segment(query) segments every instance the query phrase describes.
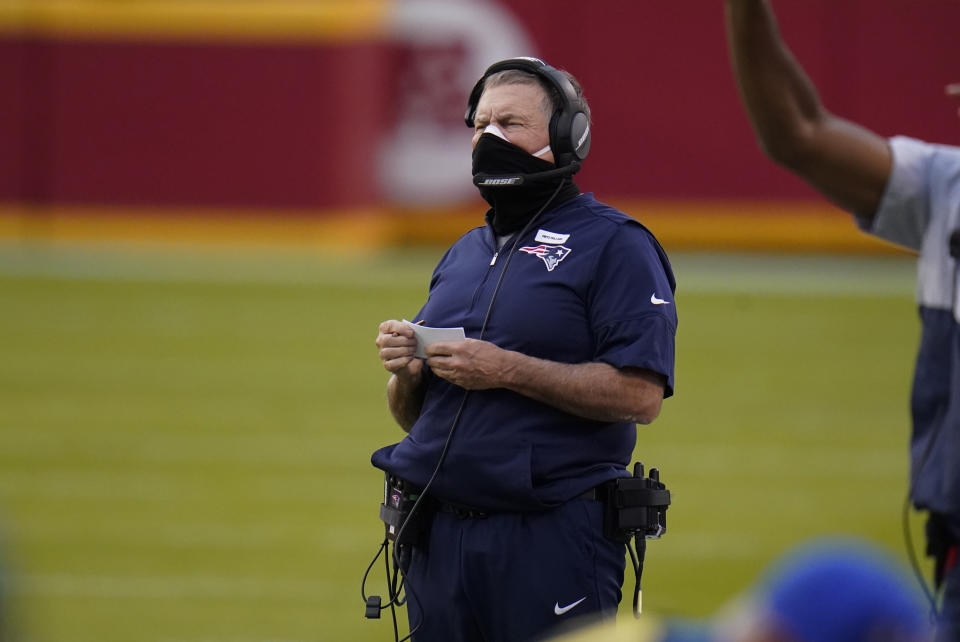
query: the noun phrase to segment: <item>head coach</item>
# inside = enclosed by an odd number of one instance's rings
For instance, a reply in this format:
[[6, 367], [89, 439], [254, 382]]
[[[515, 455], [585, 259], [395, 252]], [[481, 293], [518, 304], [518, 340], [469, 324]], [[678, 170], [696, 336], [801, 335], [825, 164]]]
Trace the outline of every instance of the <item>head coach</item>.
[[517, 641], [535, 639], [575, 617], [614, 615], [620, 601], [625, 565], [625, 545], [603, 537], [603, 508], [595, 488], [614, 478], [625, 477], [636, 439], [636, 423], [649, 424], [658, 416], [663, 399], [673, 393], [676, 314], [674, 277], [666, 253], [642, 224], [580, 190], [572, 179], [590, 148], [590, 112], [577, 80], [535, 58], [514, 58], [491, 64], [470, 94], [465, 120], [473, 130], [473, 176], [482, 196], [490, 204], [485, 224], [469, 231], [448, 249], [433, 272], [428, 298], [414, 320], [430, 327], [464, 327], [466, 340], [430, 343], [425, 359], [416, 357], [417, 340], [409, 324], [396, 320], [381, 322], [376, 342], [382, 364], [391, 374], [387, 387], [389, 409], [407, 437], [373, 453], [372, 463], [394, 481], [430, 497], [431, 524], [413, 546], [404, 572], [414, 641]]

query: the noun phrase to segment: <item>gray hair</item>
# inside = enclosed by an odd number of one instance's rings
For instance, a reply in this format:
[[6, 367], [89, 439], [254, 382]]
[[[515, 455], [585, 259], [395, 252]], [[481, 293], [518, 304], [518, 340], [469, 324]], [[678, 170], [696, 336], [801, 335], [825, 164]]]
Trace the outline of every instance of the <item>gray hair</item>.
[[[542, 91], [543, 96], [540, 107], [549, 121], [555, 111], [561, 107], [561, 93], [551, 84], [532, 73], [517, 69], [507, 69], [490, 75], [484, 82], [484, 91], [488, 88], [507, 85], [525, 85], [539, 87]], [[591, 118], [589, 106], [583, 96], [581, 85], [572, 74], [564, 70], [560, 70], [570, 81], [578, 96], [583, 101], [584, 111], [590, 123]]]

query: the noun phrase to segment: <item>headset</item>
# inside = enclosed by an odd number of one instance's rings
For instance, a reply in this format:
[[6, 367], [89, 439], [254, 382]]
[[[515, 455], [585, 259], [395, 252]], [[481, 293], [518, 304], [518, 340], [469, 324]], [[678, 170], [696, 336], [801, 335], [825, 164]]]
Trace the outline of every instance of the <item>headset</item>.
[[470, 94], [464, 119], [467, 126], [473, 128], [477, 108], [488, 77], [500, 71], [511, 70], [525, 71], [539, 79], [553, 99], [554, 109], [549, 125], [549, 139], [557, 167], [570, 175], [579, 170], [580, 164], [588, 155], [591, 143], [591, 129], [586, 102], [566, 75], [538, 58], [528, 57], [515, 57], [491, 64], [474, 86]]

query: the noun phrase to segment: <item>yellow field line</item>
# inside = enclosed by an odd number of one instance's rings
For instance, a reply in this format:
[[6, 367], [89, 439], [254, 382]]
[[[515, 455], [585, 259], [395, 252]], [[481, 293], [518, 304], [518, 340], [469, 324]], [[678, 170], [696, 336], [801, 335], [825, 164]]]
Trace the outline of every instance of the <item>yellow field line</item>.
[[[792, 252], [820, 251], [887, 254], [901, 252], [897, 248], [863, 233], [856, 226], [850, 216], [829, 204], [818, 202], [675, 200], [654, 200], [624, 199], [610, 200], [610, 204], [644, 223], [657, 237], [666, 249], [713, 250], [768, 250]], [[401, 212], [399, 218], [404, 224], [395, 227], [399, 242], [408, 243], [428, 242], [445, 243], [456, 238], [466, 230], [482, 223], [481, 215], [475, 209], [469, 211]]]
[[[449, 244], [468, 229], [482, 224], [482, 208], [473, 206], [419, 211], [376, 208], [337, 211], [272, 212], [257, 210], [88, 208], [62, 206], [39, 208], [0, 202], [0, 240], [120, 240], [137, 242], [271, 245], [282, 244], [344, 249], [374, 249], [392, 245]], [[652, 201], [630, 200], [611, 203], [650, 227], [667, 250], [767, 250], [791, 252], [813, 252], [892, 253], [900, 251], [859, 231], [848, 215], [826, 204], [743, 201]]]
[[900, 253], [896, 247], [860, 231], [850, 215], [824, 202], [744, 201], [716, 201], [694, 202], [670, 201], [627, 201], [613, 204], [642, 222], [651, 229], [666, 248], [799, 251], [819, 251], [869, 253]]
[[380, 38], [384, 33], [389, 0], [172, 0], [0, 0], [0, 34], [20, 34], [136, 40], [143, 39], [213, 40], [230, 39], [263, 41], [280, 40], [316, 40], [338, 42]]
[[376, 210], [353, 210], [338, 212], [324, 212], [323, 217], [310, 212], [274, 214], [263, 212], [204, 210], [182, 210], [61, 207], [39, 208], [0, 204], [0, 239], [19, 240], [126, 241], [160, 243], [196, 243], [216, 245], [295, 245], [331, 248], [357, 249], [382, 247], [393, 242], [392, 221]]

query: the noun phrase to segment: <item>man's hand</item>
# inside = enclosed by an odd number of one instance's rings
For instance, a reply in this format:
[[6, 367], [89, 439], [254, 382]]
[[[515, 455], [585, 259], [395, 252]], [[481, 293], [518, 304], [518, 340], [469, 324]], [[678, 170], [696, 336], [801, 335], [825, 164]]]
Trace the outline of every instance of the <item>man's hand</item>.
[[456, 385], [469, 390], [483, 390], [492, 388], [503, 387], [504, 376], [510, 367], [511, 357], [517, 353], [502, 349], [490, 342], [473, 339], [461, 341], [432, 343], [426, 347], [427, 362], [434, 374]]
[[[426, 363], [434, 374], [466, 390], [507, 389], [566, 412], [591, 420], [609, 422], [630, 421], [645, 424], [650, 423], [659, 413], [666, 382], [662, 375], [638, 368], [618, 369], [606, 363], [594, 362], [571, 364], [548, 361], [501, 348], [487, 341], [466, 338], [462, 341], [435, 342], [425, 347]], [[388, 397], [392, 414], [407, 432], [419, 416], [423, 398], [422, 360], [414, 357], [416, 343], [412, 330], [403, 322], [387, 321], [381, 324], [377, 342], [385, 368], [395, 374], [388, 384]]]
[[405, 431], [409, 431], [419, 416], [423, 398], [423, 360], [414, 356], [417, 344], [413, 331], [406, 323], [396, 320], [387, 320], [379, 325], [376, 343], [381, 361], [385, 369], [392, 374], [387, 386], [388, 405], [392, 414], [398, 423]]
[[413, 356], [418, 345], [413, 331], [406, 323], [396, 320], [388, 320], [380, 324], [376, 344], [379, 350], [379, 356], [385, 369], [398, 377], [413, 380], [418, 380], [422, 372], [423, 360]]

